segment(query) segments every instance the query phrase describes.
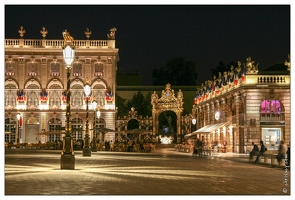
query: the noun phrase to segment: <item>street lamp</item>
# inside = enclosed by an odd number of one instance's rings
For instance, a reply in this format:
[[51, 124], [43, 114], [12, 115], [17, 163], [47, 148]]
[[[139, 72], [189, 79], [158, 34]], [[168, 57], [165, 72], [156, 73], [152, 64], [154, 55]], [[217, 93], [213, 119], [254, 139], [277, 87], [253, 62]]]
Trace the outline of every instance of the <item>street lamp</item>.
[[[70, 115], [71, 117], [70, 98], [71, 95], [70, 90], [70, 83], [71, 65], [74, 59], [75, 54], [74, 47], [70, 44], [72, 44], [73, 39], [66, 30], [63, 33], [65, 42], [65, 46], [63, 48], [63, 57], [66, 64], [67, 74], [67, 81], [66, 102], [66, 121], [65, 132], [65, 136], [63, 139], [63, 148], [61, 154], [61, 169], [74, 169], [75, 167], [75, 160], [74, 153], [72, 135], [71, 130]], [[67, 37], [64, 36], [66, 35]]]
[[91, 92], [91, 88], [87, 82], [86, 85], [84, 87], [84, 92], [86, 96], [86, 129], [85, 140], [83, 150], [83, 156], [91, 156], [91, 150], [89, 146], [90, 146], [89, 143], [90, 143], [89, 140], [90, 140], [89, 135], [89, 128], [88, 111], [88, 107], [89, 101], [88, 99]]
[[93, 121], [93, 137], [91, 151], [93, 152], [97, 152], [96, 136], [96, 113], [95, 113], [97, 106], [97, 102], [94, 100], [93, 99], [92, 106], [94, 112]]
[[[99, 109], [96, 114], [97, 114], [97, 117], [99, 121], [99, 125], [100, 123], [100, 119], [101, 113]], [[102, 140], [102, 134], [100, 129], [99, 134], [99, 141], [101, 144]]]
[[192, 119], [192, 123], [194, 126], [193, 131], [195, 131], [195, 129], [196, 119], [194, 118]]
[[19, 144], [19, 128], [20, 122], [19, 121], [21, 116], [19, 112], [16, 116], [17, 118], [17, 132], [16, 139], [16, 143]]

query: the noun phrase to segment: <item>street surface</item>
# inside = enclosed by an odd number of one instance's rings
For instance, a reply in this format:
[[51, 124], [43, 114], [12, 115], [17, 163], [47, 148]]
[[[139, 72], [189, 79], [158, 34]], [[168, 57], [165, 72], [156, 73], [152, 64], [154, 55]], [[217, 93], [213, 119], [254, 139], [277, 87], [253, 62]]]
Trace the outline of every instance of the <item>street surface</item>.
[[262, 164], [257, 164], [248, 161], [248, 155], [229, 153], [215, 155], [207, 157], [192, 157], [190, 153], [177, 152], [172, 148], [160, 148], [151, 153], [127, 152], [110, 152], [104, 151], [92, 152], [91, 157], [86, 157], [82, 155], [82, 151], [75, 151], [75, 170], [61, 170], [60, 167], [61, 150], [6, 149], [5, 150], [5, 183], [4, 196], [15, 195], [279, 195], [290, 196], [290, 170], [286, 171], [283, 167], [273, 167]]

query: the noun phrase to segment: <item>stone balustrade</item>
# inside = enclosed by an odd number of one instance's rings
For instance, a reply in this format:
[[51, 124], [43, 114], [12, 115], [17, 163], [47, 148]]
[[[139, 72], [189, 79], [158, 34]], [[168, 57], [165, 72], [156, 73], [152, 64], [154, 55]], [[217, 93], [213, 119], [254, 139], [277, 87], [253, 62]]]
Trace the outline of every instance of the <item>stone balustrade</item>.
[[[17, 47], [30, 48], [62, 48], [64, 45], [64, 40], [52, 40], [42, 39], [38, 40], [32, 39], [5, 39], [5, 48], [9, 48], [9, 47], [13, 48]], [[105, 48], [115, 48], [115, 40], [75, 40], [74, 39], [73, 44], [76, 48], [88, 48], [92, 49]]]

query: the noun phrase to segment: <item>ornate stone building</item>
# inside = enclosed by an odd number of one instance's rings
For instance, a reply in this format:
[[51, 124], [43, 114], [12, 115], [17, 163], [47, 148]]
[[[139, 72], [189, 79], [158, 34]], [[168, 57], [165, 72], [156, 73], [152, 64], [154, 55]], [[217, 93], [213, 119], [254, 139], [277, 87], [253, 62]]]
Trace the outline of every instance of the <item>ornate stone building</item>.
[[[52, 142], [62, 140], [62, 136], [60, 132], [65, 125], [65, 119], [67, 76], [63, 54], [64, 40], [49, 40], [45, 38], [48, 32], [44, 26], [40, 31], [43, 39], [24, 39], [25, 33], [25, 29], [21, 26], [19, 30], [20, 35], [20, 39], [5, 39], [5, 104], [5, 141], [15, 143], [18, 139], [20, 143], [38, 143]], [[115, 35], [116, 29], [112, 28], [107, 36], [107, 40], [90, 40], [91, 31], [87, 28], [85, 32], [86, 40], [73, 40], [73, 45], [75, 48], [75, 58], [72, 64], [72, 68], [70, 77], [71, 105], [71, 121], [74, 141], [83, 139], [85, 134], [86, 98], [84, 92], [84, 87], [88, 79], [91, 87], [91, 94], [89, 100], [89, 108], [91, 109], [91, 102], [96, 99], [101, 115], [99, 122], [99, 126], [103, 126], [111, 129], [115, 129], [115, 120], [116, 112], [115, 103], [116, 83], [115, 76], [116, 78], [117, 63], [119, 59], [118, 50], [115, 45]], [[113, 138], [115, 133], [107, 133], [104, 138]], [[21, 117], [17, 120], [17, 114]], [[89, 115], [93, 115], [90, 110]], [[89, 127], [92, 128], [92, 122]]]
[[185, 136], [190, 137], [196, 135], [198, 138], [210, 143], [226, 143], [227, 151], [246, 153], [252, 149], [252, 142], [259, 144], [260, 140], [264, 141], [269, 150], [277, 150], [281, 138], [289, 143], [290, 137], [290, 57], [286, 60], [284, 64], [276, 65], [266, 70], [259, 72], [257, 64], [248, 57], [243, 65], [239, 61], [237, 68], [232, 67], [231, 71], [222, 73], [212, 81], [207, 81], [197, 90], [192, 111], [192, 115], [196, 120], [196, 131]]
[[[130, 96], [141, 90], [140, 87], [117, 87], [116, 83], [117, 63], [119, 59], [119, 51], [115, 45], [115, 37], [116, 29], [112, 28], [107, 36], [107, 40], [90, 40], [91, 31], [87, 28], [85, 32], [86, 40], [73, 40], [76, 54], [70, 75], [71, 107], [71, 122], [73, 141], [84, 140], [86, 120], [86, 104], [87, 100], [84, 93], [84, 87], [88, 79], [91, 88], [90, 103], [95, 100], [101, 113], [100, 118], [96, 117], [91, 105], [89, 105], [89, 126], [90, 130], [96, 126], [103, 127], [117, 132], [109, 132], [103, 135], [96, 132], [95, 136], [101, 140], [115, 140], [117, 136], [128, 134], [128, 123], [135, 120], [140, 130], [146, 130], [146, 139], [163, 138], [165, 131], [171, 135], [173, 143], [179, 143], [194, 136], [211, 143], [217, 142], [227, 144], [228, 151], [239, 152], [246, 152], [252, 148], [251, 142], [259, 143], [260, 139], [264, 141], [270, 150], [277, 148], [280, 139], [284, 139], [287, 143], [290, 142], [290, 63], [289, 59], [275, 70], [259, 71], [258, 66], [249, 56], [244, 64], [238, 62], [238, 67], [222, 73], [198, 87], [184, 87], [173, 89], [168, 82], [166, 86], [158, 87], [143, 87], [151, 96], [152, 116], [138, 116], [134, 108], [122, 119], [116, 118], [115, 94]], [[25, 29], [21, 26], [19, 30], [20, 39], [5, 39], [5, 94], [4, 98], [5, 114], [5, 141], [15, 143], [39, 143], [53, 142], [62, 140], [62, 132], [66, 119], [66, 100], [67, 74], [62, 49], [64, 45], [64, 40], [47, 40], [45, 35], [49, 32], [43, 27], [40, 32], [44, 39], [24, 39]], [[184, 102], [194, 102], [191, 114], [182, 115], [185, 107]], [[168, 124], [160, 124], [160, 117]], [[91, 141], [94, 133], [90, 132]]]

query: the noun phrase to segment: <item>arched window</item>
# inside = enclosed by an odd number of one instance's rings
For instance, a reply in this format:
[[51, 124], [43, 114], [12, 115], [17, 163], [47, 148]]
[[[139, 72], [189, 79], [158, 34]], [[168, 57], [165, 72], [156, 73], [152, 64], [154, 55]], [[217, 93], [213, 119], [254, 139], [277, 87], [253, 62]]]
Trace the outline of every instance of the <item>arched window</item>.
[[[49, 132], [61, 131], [60, 130], [60, 128], [62, 123], [60, 119], [58, 118], [53, 118], [51, 119], [50, 119], [48, 123], [49, 123]], [[59, 142], [61, 139], [61, 134], [49, 134], [49, 141], [52, 142], [56, 142], [54, 141]]]
[[83, 140], [83, 135], [82, 133], [83, 129], [82, 131], [83, 126], [83, 122], [81, 118], [74, 118], [72, 121], [72, 133], [73, 141]]
[[11, 118], [6, 118], [5, 121], [5, 142], [15, 142], [16, 140], [16, 128], [17, 124], [16, 120], [15, 120]]
[[76, 84], [71, 87], [71, 106], [73, 106], [73, 108], [80, 108], [83, 104], [83, 97], [84, 89], [81, 84]]
[[260, 106], [261, 120], [264, 121], [280, 121], [285, 120], [284, 116], [283, 107], [280, 101], [279, 100], [275, 100], [271, 99], [273, 100], [264, 100], [262, 101]]

